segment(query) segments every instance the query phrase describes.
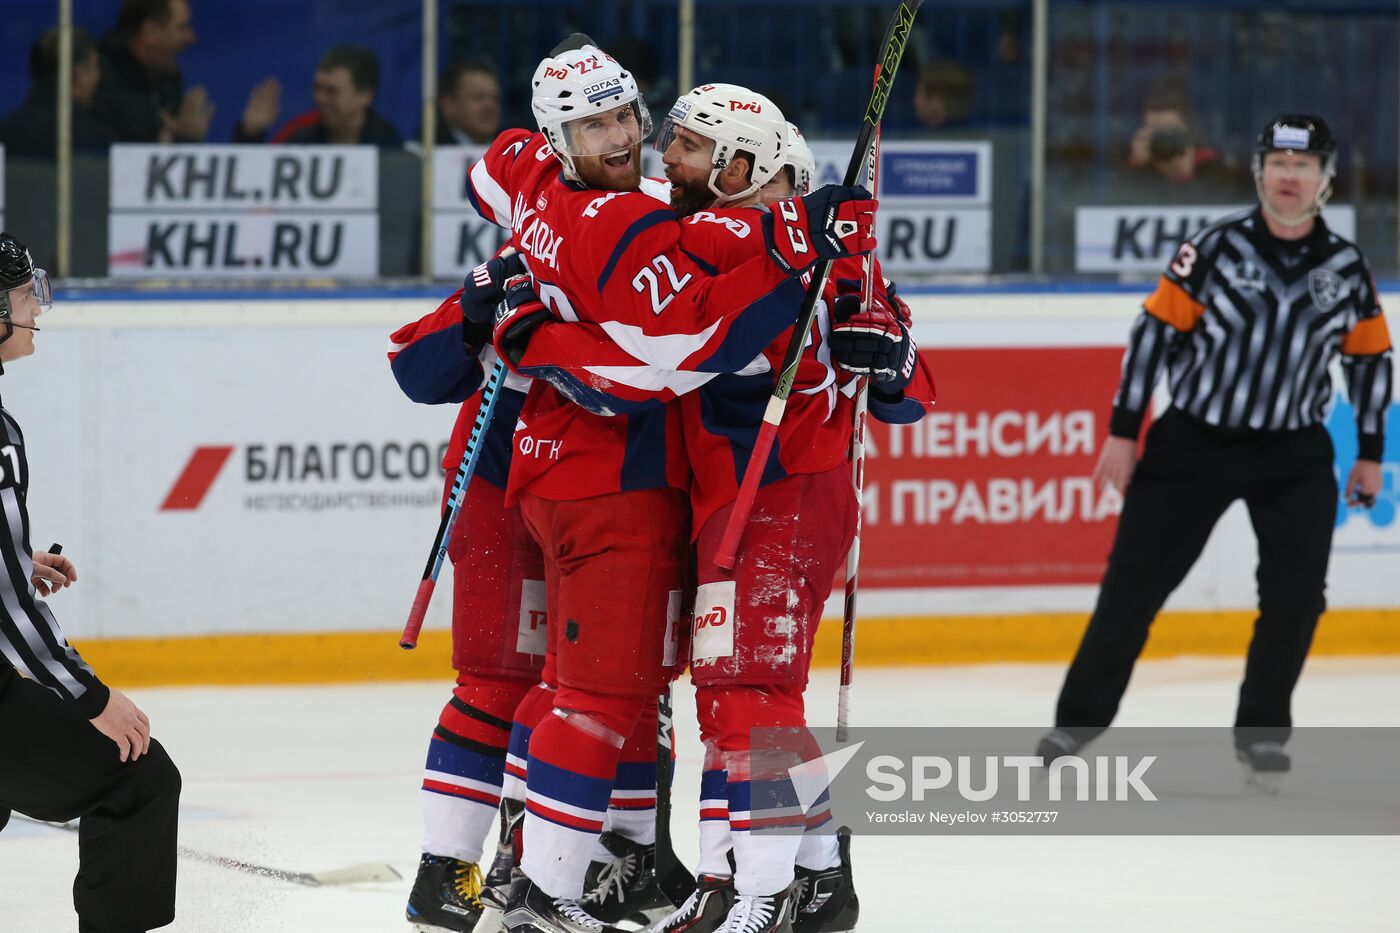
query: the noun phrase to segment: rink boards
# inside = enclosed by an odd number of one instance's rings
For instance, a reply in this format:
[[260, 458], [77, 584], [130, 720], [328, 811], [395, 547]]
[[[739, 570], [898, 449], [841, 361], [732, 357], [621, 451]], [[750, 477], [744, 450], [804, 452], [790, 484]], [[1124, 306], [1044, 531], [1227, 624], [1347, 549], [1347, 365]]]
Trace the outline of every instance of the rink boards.
[[[437, 524], [441, 452], [457, 410], [411, 404], [398, 392], [384, 357], [389, 331], [435, 307], [433, 295], [361, 293], [312, 300], [272, 293], [248, 299], [121, 296], [65, 301], [41, 321], [38, 357], [12, 364], [0, 389], [26, 433], [35, 547], [61, 542], [78, 567], [80, 582], [51, 601], [68, 635], [107, 676], [128, 683], [304, 682], [439, 676], [447, 669], [448, 570], [444, 575], [419, 652], [394, 647]], [[1123, 341], [1143, 292], [946, 290], [911, 296], [917, 337], [938, 376], [940, 406], [922, 426], [874, 430], [868, 464], [858, 657], [871, 664], [1067, 658], [1081, 631], [1112, 536], [1118, 501], [1091, 488], [1087, 479], [1104, 432]], [[1341, 512], [1318, 651], [1335, 654], [1400, 653], [1400, 519], [1400, 419], [1393, 408], [1382, 501], [1372, 513]], [[1252, 617], [1255, 547], [1243, 508], [1235, 506], [1154, 629], [1151, 654], [1242, 654]], [[839, 585], [821, 641], [818, 664], [834, 663], [839, 643]], [[1342, 476], [1349, 467], [1349, 408], [1333, 414]]]

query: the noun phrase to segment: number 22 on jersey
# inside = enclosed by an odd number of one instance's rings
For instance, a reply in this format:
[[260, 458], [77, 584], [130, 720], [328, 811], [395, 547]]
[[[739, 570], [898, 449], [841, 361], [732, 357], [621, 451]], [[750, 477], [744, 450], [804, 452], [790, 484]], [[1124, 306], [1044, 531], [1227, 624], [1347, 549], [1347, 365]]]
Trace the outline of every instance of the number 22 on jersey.
[[678, 293], [692, 278], [691, 272], [679, 277], [669, 258], [665, 254], [654, 257], [650, 264], [641, 268], [631, 283], [637, 293], [649, 292], [653, 314], [660, 315]]

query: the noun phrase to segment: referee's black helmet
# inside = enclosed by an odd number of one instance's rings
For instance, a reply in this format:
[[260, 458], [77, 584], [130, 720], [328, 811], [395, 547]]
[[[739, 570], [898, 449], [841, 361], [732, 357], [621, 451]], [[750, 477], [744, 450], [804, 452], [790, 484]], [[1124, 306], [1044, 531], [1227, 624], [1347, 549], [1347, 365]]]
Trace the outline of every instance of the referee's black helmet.
[[34, 278], [34, 265], [28, 249], [10, 233], [0, 233], [0, 291], [7, 292], [12, 289], [29, 285]]
[[1287, 151], [1314, 154], [1320, 157], [1325, 175], [1333, 175], [1335, 171], [1338, 148], [1335, 138], [1325, 121], [1320, 117], [1304, 114], [1279, 114], [1271, 119], [1258, 136], [1254, 153], [1256, 165], [1256, 171], [1264, 155], [1270, 152]]
[[[6, 342], [13, 334], [15, 325], [12, 319], [11, 291], [18, 288], [30, 288], [38, 302], [33, 314], [38, 315], [48, 308], [51, 302], [51, 293], [47, 275], [44, 270], [36, 268], [29, 250], [10, 233], [0, 233], [0, 328], [0, 343]], [[34, 329], [32, 325], [18, 325]]]

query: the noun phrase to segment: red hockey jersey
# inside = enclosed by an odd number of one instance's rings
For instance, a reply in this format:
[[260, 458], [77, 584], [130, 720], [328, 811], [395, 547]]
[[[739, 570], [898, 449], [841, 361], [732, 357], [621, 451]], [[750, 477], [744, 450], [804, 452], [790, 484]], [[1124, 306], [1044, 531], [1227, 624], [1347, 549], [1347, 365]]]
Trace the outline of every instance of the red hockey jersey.
[[[794, 331], [790, 325], [745, 368], [713, 378], [679, 400], [686, 448], [693, 475], [691, 494], [694, 528], [698, 532], [713, 514], [735, 500]], [[853, 257], [834, 264], [803, 350], [778, 434], [759, 482], [762, 487], [790, 475], [822, 473], [848, 460], [858, 378], [834, 364], [828, 340], [832, 323], [830, 311], [840, 281], [849, 277], [859, 284], [863, 260]], [[747, 254], [741, 224], [757, 225], [753, 208], [696, 213], [688, 221], [711, 232], [706, 258], [713, 256], [720, 270]], [[871, 394], [871, 411], [879, 418], [903, 423], [917, 421], [933, 406], [932, 380], [921, 357], [918, 372], [901, 399], [884, 403]], [[876, 289], [874, 301], [881, 302], [883, 289]], [[876, 260], [876, 282], [884, 283]]]
[[[469, 173], [469, 199], [483, 217], [512, 231], [512, 243], [525, 259], [540, 297], [562, 321], [596, 323], [617, 346], [643, 350], [667, 363], [666, 370], [722, 372], [740, 368], [792, 321], [801, 298], [801, 285], [783, 274], [760, 247], [722, 276], [694, 257], [694, 225], [682, 225], [670, 207], [645, 192], [602, 192], [568, 181], [542, 135], [515, 130], [502, 133]], [[526, 489], [546, 499], [577, 499], [631, 489], [690, 485], [676, 412], [647, 399], [633, 406], [596, 390], [590, 379], [572, 380], [564, 373], [553, 385], [536, 380], [527, 398], [517, 427], [508, 502]], [[553, 375], [548, 359], [530, 375]]]
[[[662, 335], [633, 341], [615, 339], [602, 328], [576, 324], [550, 324], [536, 330], [518, 367], [522, 373], [544, 377], [584, 404], [610, 409], [643, 410], [646, 406], [678, 399], [686, 453], [692, 472], [691, 496], [696, 530], [710, 515], [734, 499], [753, 448], [769, 397], [774, 388], [797, 313], [792, 307], [784, 329], [756, 354], [740, 340], [686, 371]], [[854, 289], [859, 287], [862, 260], [854, 258], [836, 263], [801, 359], [780, 431], [761, 481], [766, 485], [787, 475], [824, 472], [846, 459], [853, 420], [855, 377], [833, 365], [827, 340], [831, 323], [828, 309], [840, 285]], [[700, 211], [686, 219], [684, 241], [691, 259], [708, 275], [723, 274], [763, 251], [758, 209], [740, 208]], [[933, 380], [922, 358], [914, 380], [900, 399], [884, 400], [871, 396], [871, 411], [877, 417], [897, 424], [916, 421], [933, 406]], [[892, 304], [882, 278], [874, 299]]]

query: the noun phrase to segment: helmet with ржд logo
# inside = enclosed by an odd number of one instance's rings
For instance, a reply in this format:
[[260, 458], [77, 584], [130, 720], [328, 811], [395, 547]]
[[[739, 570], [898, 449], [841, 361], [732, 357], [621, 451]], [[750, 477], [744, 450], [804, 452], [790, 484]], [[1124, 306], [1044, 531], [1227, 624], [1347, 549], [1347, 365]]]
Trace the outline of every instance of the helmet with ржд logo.
[[628, 141], [627, 146], [637, 145], [650, 134], [652, 126], [650, 116], [633, 76], [614, 59], [594, 45], [586, 44], [579, 48], [561, 51], [542, 60], [533, 75], [531, 107], [541, 131], [572, 177], [578, 178], [572, 159], [577, 156], [594, 156], [606, 153], [589, 151], [578, 145], [568, 126], [571, 122], [609, 112], [623, 106], [632, 106], [637, 129], [636, 138]]
[[[713, 141], [712, 166], [707, 185], [719, 204], [740, 200], [755, 192], [775, 176], [786, 163], [788, 123], [780, 110], [769, 98], [743, 87], [727, 84], [706, 84], [698, 87], [679, 98], [662, 124], [654, 145], [658, 151], [665, 153], [675, 138], [677, 126]], [[737, 193], [725, 193], [717, 183], [719, 174], [732, 160], [742, 154], [751, 162], [749, 187]]]

